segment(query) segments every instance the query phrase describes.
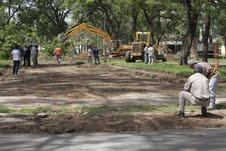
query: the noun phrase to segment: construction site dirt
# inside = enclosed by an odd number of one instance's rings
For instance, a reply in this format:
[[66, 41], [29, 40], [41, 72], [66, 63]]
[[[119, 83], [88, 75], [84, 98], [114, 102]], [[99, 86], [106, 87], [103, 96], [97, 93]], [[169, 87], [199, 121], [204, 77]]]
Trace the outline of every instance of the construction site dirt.
[[[1, 76], [0, 89], [0, 105], [16, 108], [31, 107], [39, 105], [64, 105], [75, 104], [93, 106], [111, 106], [115, 107], [120, 106], [143, 105], [158, 105], [177, 104], [178, 93], [183, 87], [186, 77], [178, 77], [178, 75], [158, 73], [148, 73], [140, 71], [131, 70], [115, 67], [105, 64], [97, 65], [77, 64], [44, 64], [36, 68], [22, 68], [19, 75], [15, 78], [11, 76], [11, 69], [6, 69]], [[176, 117], [176, 109], [174, 113], [146, 113], [120, 114], [116, 112], [108, 112], [99, 116], [95, 115], [77, 114], [50, 114], [45, 118], [32, 114], [23, 115], [19, 114], [8, 114], [0, 115], [0, 133], [61, 133], [80, 132], [84, 133], [95, 132], [115, 132], [134, 131], [136, 132], [166, 129], [216, 127], [226, 127], [225, 120], [226, 112], [224, 109], [212, 111], [207, 118], [202, 118], [200, 113], [194, 112], [190, 113], [185, 119], [180, 119]], [[217, 95], [224, 97], [222, 92]]]

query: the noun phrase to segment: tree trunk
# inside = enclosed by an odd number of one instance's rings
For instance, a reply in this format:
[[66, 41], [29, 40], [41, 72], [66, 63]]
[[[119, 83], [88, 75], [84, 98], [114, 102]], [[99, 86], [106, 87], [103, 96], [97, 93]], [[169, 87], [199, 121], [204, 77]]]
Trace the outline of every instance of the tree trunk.
[[198, 55], [197, 48], [198, 50], [197, 45], [197, 37], [194, 37], [193, 42], [192, 40], [191, 53], [191, 58], [198, 60], [196, 59], [198, 59]]
[[203, 56], [202, 60], [205, 62], [209, 61], [208, 60], [208, 44], [209, 34], [211, 22], [211, 18], [210, 15], [208, 15], [205, 22], [205, 28], [203, 36]]
[[131, 11], [132, 19], [132, 24], [131, 22], [132, 26], [132, 29], [130, 39], [132, 42], [135, 40], [135, 34], [137, 30], [137, 18], [139, 14], [139, 11], [135, 3], [132, 1], [132, 7]]
[[155, 42], [154, 35], [154, 31], [153, 33], [154, 29], [153, 30], [154, 26], [153, 20], [154, 18], [149, 17], [149, 16], [145, 7], [147, 6], [140, 5], [143, 7], [141, 7], [145, 16], [146, 19], [149, 25], [151, 34], [151, 44], [154, 44]]
[[182, 50], [180, 63], [184, 65], [188, 64], [187, 63], [187, 61], [192, 44], [192, 42], [196, 34], [196, 31], [198, 19], [199, 14], [198, 13], [192, 6], [191, 4], [191, 0], [184, 0], [184, 4], [186, 11], [187, 15], [186, 26], [186, 33], [183, 42], [183, 46]]

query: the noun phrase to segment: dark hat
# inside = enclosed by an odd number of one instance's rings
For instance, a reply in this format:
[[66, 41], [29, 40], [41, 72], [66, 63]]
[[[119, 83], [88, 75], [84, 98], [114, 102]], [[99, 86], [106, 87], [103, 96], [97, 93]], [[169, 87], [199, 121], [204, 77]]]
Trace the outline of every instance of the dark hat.
[[197, 64], [195, 64], [194, 68], [194, 72], [197, 73], [202, 73], [203, 71], [203, 69], [201, 65]]

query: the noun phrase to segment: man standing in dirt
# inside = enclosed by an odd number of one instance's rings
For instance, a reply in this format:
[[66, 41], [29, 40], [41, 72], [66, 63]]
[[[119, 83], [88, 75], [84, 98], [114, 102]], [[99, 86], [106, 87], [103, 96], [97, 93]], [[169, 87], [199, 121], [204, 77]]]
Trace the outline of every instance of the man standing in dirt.
[[92, 63], [92, 57], [93, 53], [91, 47], [92, 46], [89, 46], [88, 51], [88, 62], [87, 60], [88, 64], [91, 63]]
[[154, 51], [155, 51], [153, 45], [150, 45], [149, 49], [148, 47], [148, 54], [149, 60], [148, 58], [149, 62], [148, 63], [152, 65], [153, 65], [155, 60], [155, 56]]
[[17, 43], [11, 53], [11, 56], [13, 60], [13, 76], [16, 76], [18, 74], [20, 63], [21, 52], [19, 48], [19, 46]]
[[99, 49], [95, 46], [93, 50], [93, 53], [95, 64], [100, 64], [99, 55]]
[[149, 55], [148, 51], [149, 45], [148, 45], [144, 47], [144, 62], [145, 64], [149, 63]]
[[200, 65], [202, 68], [202, 72], [203, 70], [202, 74], [203, 74], [209, 79], [209, 83], [210, 99], [210, 103], [208, 109], [213, 110], [211, 109], [215, 109], [216, 105], [216, 92], [217, 86], [219, 82], [220, 76], [219, 72], [208, 63], [206, 62], [199, 62], [193, 59], [192, 59], [188, 61], [188, 66], [193, 69], [196, 65]]
[[197, 64], [194, 68], [195, 73], [188, 78], [188, 80], [184, 86], [184, 90], [179, 93], [179, 106], [178, 117], [183, 117], [185, 116], [184, 111], [186, 101], [190, 102], [192, 105], [196, 105], [201, 106], [201, 112], [204, 117], [207, 116], [206, 106], [207, 107], [209, 103], [210, 94], [208, 86], [208, 79], [202, 74], [203, 70], [202, 71], [202, 66], [198, 65]]
[[33, 67], [37, 67], [38, 65], [38, 59], [37, 61], [38, 55], [38, 46], [37, 45], [33, 45], [31, 48], [31, 58], [33, 63]]
[[59, 65], [61, 61], [62, 49], [60, 47], [56, 47], [58, 48], [55, 48], [54, 53], [57, 63], [59, 63]]
[[31, 51], [32, 45], [31, 45], [27, 47], [26, 50], [25, 57], [26, 55], [26, 66], [30, 67], [31, 65], [31, 60], [30, 62], [31, 55]]

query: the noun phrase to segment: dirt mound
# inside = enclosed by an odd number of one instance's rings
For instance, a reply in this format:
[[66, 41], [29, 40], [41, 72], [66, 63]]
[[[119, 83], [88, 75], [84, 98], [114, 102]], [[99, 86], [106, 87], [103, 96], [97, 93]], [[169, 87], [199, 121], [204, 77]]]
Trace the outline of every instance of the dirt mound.
[[124, 132], [133, 131], [137, 132], [144, 131], [149, 131], [167, 129], [192, 128], [224, 127], [226, 124], [225, 119], [223, 119], [225, 115], [220, 115], [210, 114], [207, 118], [203, 118], [199, 115], [191, 115], [183, 119], [177, 118], [175, 114], [161, 114], [155, 115], [140, 114], [136, 115], [109, 115], [98, 117], [100, 116], [88, 116], [66, 115], [52, 115], [47, 118], [43, 118], [32, 116], [15, 116], [18, 118], [22, 118], [21, 122], [10, 122], [0, 123], [0, 133], [47, 133], [51, 134], [68, 133], [78, 132], [82, 133], [97, 132]]
[[88, 59], [88, 52], [84, 52], [76, 55], [76, 60], [84, 61]]

